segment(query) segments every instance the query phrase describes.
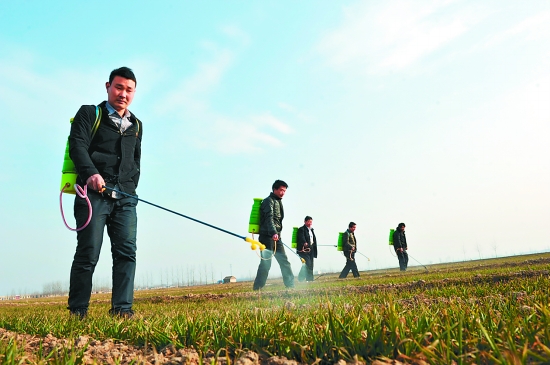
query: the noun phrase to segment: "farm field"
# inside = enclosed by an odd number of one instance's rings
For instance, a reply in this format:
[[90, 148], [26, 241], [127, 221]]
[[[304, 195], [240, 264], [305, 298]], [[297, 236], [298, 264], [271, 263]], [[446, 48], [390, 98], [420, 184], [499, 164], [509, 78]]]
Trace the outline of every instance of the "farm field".
[[550, 306], [548, 296], [550, 280], [550, 253], [538, 254], [454, 263], [412, 267], [403, 274], [396, 269], [361, 272], [361, 278], [338, 279], [336, 273], [321, 276], [311, 283], [296, 283], [296, 289], [285, 290], [281, 279], [272, 279], [262, 292], [252, 292], [252, 282], [210, 285], [135, 292], [136, 317], [126, 320], [109, 316], [110, 294], [93, 295], [88, 318], [81, 321], [68, 315], [65, 296], [0, 302], [0, 364], [73, 364], [82, 363], [143, 364], [154, 363], [221, 364], [346, 363], [379, 364], [550, 364]]

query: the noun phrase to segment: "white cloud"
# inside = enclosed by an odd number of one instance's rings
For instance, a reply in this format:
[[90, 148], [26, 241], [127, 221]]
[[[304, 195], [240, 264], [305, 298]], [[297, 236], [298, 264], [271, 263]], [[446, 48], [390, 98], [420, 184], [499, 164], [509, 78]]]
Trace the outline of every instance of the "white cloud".
[[283, 142], [275, 136], [275, 133], [271, 133], [264, 131], [262, 127], [266, 125], [270, 126], [277, 132], [290, 133], [291, 129], [285, 124], [276, 118], [268, 114], [266, 115], [252, 116], [249, 120], [241, 121], [236, 121], [223, 117], [219, 117], [214, 124], [211, 145], [220, 152], [233, 154], [237, 153], [260, 152], [264, 150], [265, 146], [278, 147], [283, 146]]
[[545, 11], [523, 20], [502, 32], [496, 34], [491, 37], [484, 43], [483, 47], [491, 47], [499, 44], [514, 36], [519, 36], [523, 35], [524, 39], [531, 41], [541, 39], [546, 39], [550, 38], [550, 11]]
[[404, 69], [449, 43], [466, 32], [484, 16], [483, 12], [454, 8], [454, 1], [444, 1], [414, 2], [391, 1], [382, 3], [362, 2], [345, 9], [343, 25], [327, 34], [318, 45], [318, 51], [327, 57], [327, 63], [336, 69], [357, 68], [364, 74], [383, 74]]
[[264, 113], [266, 114], [259, 115], [252, 118], [256, 122], [261, 125], [266, 125], [271, 127], [277, 131], [281, 133], [288, 134], [292, 132], [292, 130], [289, 126], [278, 119], [272, 115], [268, 113]]
[[[176, 89], [169, 92], [162, 102], [157, 105], [158, 110], [188, 121], [193, 120], [192, 124], [201, 128], [194, 133], [193, 142], [197, 147], [231, 154], [263, 151], [266, 146], [279, 147], [283, 145], [277, 134], [288, 134], [293, 131], [289, 125], [268, 112], [242, 117], [233, 117], [227, 116], [217, 110], [215, 105], [210, 104], [209, 95], [222, 81], [226, 73], [230, 71], [231, 67], [238, 56], [238, 49], [224, 48], [213, 42], [205, 41], [200, 45], [208, 52], [211, 59], [198, 65], [196, 73], [184, 80]], [[233, 39], [237, 39], [243, 45], [248, 44], [248, 36], [237, 27], [228, 26], [223, 28], [224, 34], [228, 35]], [[183, 130], [174, 135], [187, 135]], [[182, 123], [181, 128], [188, 128], [188, 125]]]
[[237, 46], [230, 46], [224, 47], [215, 42], [209, 40], [205, 40], [200, 43], [200, 47], [207, 53], [208, 60], [198, 63], [196, 72], [178, 85], [174, 91], [173, 89], [158, 107], [161, 111], [178, 112], [185, 109], [186, 113], [201, 113], [206, 111], [210, 108], [207, 97], [209, 93], [213, 91], [219, 84], [238, 56], [239, 50], [248, 45], [250, 41], [248, 34], [238, 27], [233, 25], [228, 25], [221, 28], [222, 33], [232, 40], [237, 42]]
[[249, 35], [236, 25], [227, 25], [221, 28], [223, 33], [239, 42], [241, 45], [246, 46], [250, 43], [250, 39]]
[[288, 113], [292, 117], [298, 120], [307, 124], [310, 124], [314, 122], [314, 118], [307, 114], [299, 110], [295, 107], [294, 106], [284, 102], [278, 102], [278, 107], [282, 110]]
[[228, 49], [221, 49], [211, 42], [202, 42], [202, 47], [210, 52], [212, 58], [207, 62], [203, 62], [197, 65], [197, 72], [190, 77], [184, 80], [180, 84], [176, 89], [169, 92], [168, 96], [160, 103], [156, 107], [164, 112], [178, 113], [201, 113], [208, 110], [207, 94], [213, 90], [219, 83], [232, 64], [235, 57], [234, 52]]

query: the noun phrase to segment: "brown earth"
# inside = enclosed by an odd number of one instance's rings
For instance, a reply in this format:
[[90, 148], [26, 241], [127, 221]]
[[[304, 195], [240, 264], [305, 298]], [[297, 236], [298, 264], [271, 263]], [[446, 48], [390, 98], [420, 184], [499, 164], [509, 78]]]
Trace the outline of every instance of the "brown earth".
[[[73, 341], [66, 339], [59, 339], [51, 335], [43, 337], [19, 334], [0, 328], [0, 341], [7, 343], [13, 340], [19, 349], [24, 349], [24, 353], [18, 360], [22, 363], [40, 363], [47, 357], [60, 359], [64, 357], [68, 360], [71, 352], [80, 357], [83, 364], [141, 364], [145, 365], [154, 364], [181, 364], [194, 365], [215, 363], [219, 365], [301, 365], [297, 361], [278, 356], [263, 358], [257, 353], [252, 351], [244, 351], [234, 360], [229, 360], [223, 356], [217, 356], [213, 352], [205, 354], [204, 358], [200, 362], [200, 355], [193, 349], [181, 349], [177, 350], [172, 346], [168, 346], [158, 351], [153, 348], [137, 347], [123, 343], [116, 343], [112, 340], [98, 341], [86, 336], [81, 336]], [[398, 365], [403, 363], [389, 359], [374, 361], [376, 365], [393, 364]], [[340, 360], [337, 365], [362, 365], [366, 363], [358, 361], [348, 363]], [[423, 364], [423, 362], [416, 362], [416, 364]], [[0, 357], [0, 363], [4, 360]]]
[[[24, 349], [24, 353], [19, 358], [20, 363], [38, 363], [49, 357], [58, 358], [67, 358], [71, 353], [81, 357], [84, 364], [187, 364], [192, 365], [206, 363], [216, 363], [220, 365], [278, 365], [285, 364], [300, 365], [296, 361], [277, 356], [273, 357], [262, 356], [252, 351], [243, 351], [234, 359], [228, 359], [224, 356], [217, 356], [212, 352], [204, 354], [202, 361], [199, 354], [194, 348], [176, 349], [170, 345], [159, 350], [150, 347], [139, 347], [111, 340], [99, 341], [87, 336], [81, 336], [74, 340], [59, 339], [51, 335], [42, 337], [16, 333], [0, 328], [0, 342], [7, 344], [11, 341], [17, 344], [18, 349]], [[459, 284], [464, 285], [465, 281], [472, 285], [477, 285], [484, 282], [500, 282], [512, 280], [519, 277], [549, 276], [549, 270], [523, 271], [513, 273], [490, 275], [476, 275], [468, 279], [445, 279], [426, 282], [422, 280], [401, 284], [387, 284], [352, 286], [344, 286], [341, 290], [360, 293], [393, 290], [411, 289], [415, 287], [427, 287], [455, 285]], [[246, 297], [257, 295], [252, 293], [206, 294], [191, 294], [180, 296], [163, 295], [141, 300], [156, 302], [217, 300], [230, 296]], [[402, 358], [403, 362], [397, 360], [382, 358], [373, 362], [374, 365], [400, 364], [414, 364], [423, 365], [427, 363], [421, 359]], [[550, 258], [541, 258], [533, 260], [527, 260], [516, 263], [506, 263], [493, 266], [523, 266], [550, 262]], [[520, 302], [525, 296], [525, 292], [512, 293]], [[300, 295], [317, 292], [316, 288], [300, 291]], [[340, 359], [339, 365], [354, 364], [366, 364], [359, 361], [347, 363]], [[408, 302], [413, 300], [403, 300], [403, 304], [416, 305]], [[270, 297], [273, 293], [264, 293], [263, 296]], [[427, 300], [420, 297], [414, 300]], [[280, 292], [272, 295], [280, 296]], [[485, 267], [494, 265], [482, 265]]]

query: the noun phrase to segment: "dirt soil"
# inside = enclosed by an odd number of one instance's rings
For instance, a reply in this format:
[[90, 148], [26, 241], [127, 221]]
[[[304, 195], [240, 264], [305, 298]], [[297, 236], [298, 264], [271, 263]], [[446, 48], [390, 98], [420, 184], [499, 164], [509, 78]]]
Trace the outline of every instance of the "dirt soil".
[[[18, 359], [22, 363], [44, 363], [47, 357], [61, 359], [70, 357], [71, 352], [81, 358], [84, 364], [187, 364], [192, 365], [216, 363], [220, 365], [280, 365], [285, 364], [298, 365], [301, 363], [282, 357], [267, 357], [251, 351], [244, 351], [235, 359], [227, 359], [212, 352], [205, 354], [201, 363], [199, 354], [193, 349], [175, 349], [172, 345], [159, 350], [150, 347], [139, 347], [109, 340], [99, 341], [87, 336], [81, 336], [74, 340], [56, 338], [51, 335], [42, 337], [16, 333], [0, 328], [0, 342], [7, 344], [11, 341], [15, 341], [18, 349], [25, 349]], [[381, 290], [403, 289], [414, 287], [425, 287], [451, 285], [466, 281], [473, 285], [483, 282], [498, 282], [512, 280], [517, 277], [528, 277], [544, 275], [550, 275], [548, 270], [523, 271], [513, 273], [494, 275], [477, 275], [467, 280], [461, 279], [446, 279], [427, 282], [422, 280], [404, 284], [368, 285], [342, 288], [344, 290], [358, 292], [375, 292]], [[212, 300], [221, 299], [229, 294], [212, 294], [192, 294], [181, 296], [159, 296], [146, 299], [155, 302], [201, 300]], [[383, 359], [373, 361], [372, 365], [389, 365], [414, 364], [423, 365], [427, 363], [421, 359]], [[546, 263], [550, 262], [550, 258], [540, 258], [517, 263], [506, 263], [501, 266], [510, 266]], [[357, 365], [366, 363], [358, 361], [347, 363], [341, 359], [338, 365], [353, 364]], [[517, 296], [518, 302], [522, 300], [526, 293], [510, 293]], [[250, 293], [240, 293], [228, 296], [250, 296]], [[270, 292], [263, 295], [269, 296]], [[36, 358], [41, 354], [42, 358]]]
[[[112, 340], [98, 341], [86, 336], [81, 336], [73, 341], [66, 339], [59, 339], [51, 335], [43, 337], [19, 334], [0, 328], [0, 341], [7, 343], [14, 340], [19, 349], [24, 349], [24, 353], [17, 359], [22, 363], [38, 363], [48, 357], [60, 359], [64, 357], [68, 360], [67, 350], [79, 355], [83, 364], [180, 364], [197, 365], [201, 364], [199, 354], [193, 349], [181, 349], [177, 350], [170, 345], [158, 351], [151, 348], [136, 347], [122, 343], [116, 343]], [[231, 364], [240, 365], [300, 365], [299, 362], [278, 356], [263, 358], [256, 352], [243, 351], [237, 359], [228, 361], [226, 357], [218, 357], [216, 361], [217, 365], [227, 365]], [[213, 363], [216, 356], [213, 352], [204, 355], [202, 363], [209, 364]], [[373, 362], [378, 365], [393, 364], [399, 365], [404, 363], [387, 359]], [[341, 360], [337, 365], [362, 365], [366, 363], [360, 361], [348, 362]], [[37, 358], [41, 348], [42, 359]]]
[[[258, 353], [251, 351], [243, 351], [238, 358], [229, 360], [225, 357], [218, 357], [213, 353], [206, 353], [201, 363], [199, 354], [193, 349], [181, 349], [177, 350], [172, 346], [168, 346], [156, 352], [153, 348], [136, 347], [122, 343], [116, 343], [112, 340], [98, 341], [86, 336], [81, 336], [73, 341], [66, 339], [59, 339], [51, 335], [43, 337], [19, 334], [0, 328], [0, 341], [6, 343], [14, 340], [19, 349], [24, 348], [24, 354], [17, 358], [18, 363], [47, 363], [43, 360], [48, 357], [56, 359], [66, 359], [61, 363], [79, 363], [78, 361], [68, 362], [71, 351], [77, 354], [83, 364], [118, 364], [125, 365], [134, 364], [138, 365], [177, 364], [197, 365], [201, 364], [236, 365], [303, 365], [297, 361], [278, 356], [262, 358]], [[403, 362], [394, 359], [383, 358], [373, 361], [371, 365], [429, 365], [421, 359], [406, 358]], [[342, 359], [335, 365], [367, 365], [362, 361], [346, 362]], [[42, 359], [36, 358], [42, 348]]]

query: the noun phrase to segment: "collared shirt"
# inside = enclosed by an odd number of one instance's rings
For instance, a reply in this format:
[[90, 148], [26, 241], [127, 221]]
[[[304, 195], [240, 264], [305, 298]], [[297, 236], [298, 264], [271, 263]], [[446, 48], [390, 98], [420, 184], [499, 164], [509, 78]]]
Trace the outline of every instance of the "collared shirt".
[[[121, 117], [117, 111], [106, 101], [106, 107], [108, 111], [110, 120], [117, 126], [121, 134], [133, 124], [130, 121], [130, 117], [131, 115], [127, 108], [125, 111], [125, 114]], [[115, 199], [123, 198], [115, 191], [111, 191], [111, 197]], [[119, 184], [117, 183], [114, 188], [120, 190]]]
[[107, 102], [106, 103], [106, 107], [109, 113], [109, 117], [112, 122], [118, 127], [120, 132], [122, 133], [132, 125], [130, 121], [130, 117], [131, 115], [128, 109], [125, 110], [125, 114], [121, 117], [117, 111]]
[[351, 238], [352, 242], [352, 246], [355, 246], [356, 244], [355, 238], [354, 236], [354, 232], [352, 232], [348, 230], [350, 238]]
[[313, 244], [314, 242], [312, 229], [309, 227], [307, 227], [308, 229], [310, 239], [310, 243]]

